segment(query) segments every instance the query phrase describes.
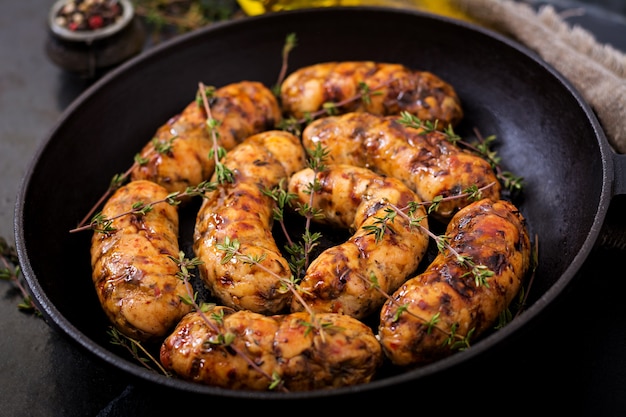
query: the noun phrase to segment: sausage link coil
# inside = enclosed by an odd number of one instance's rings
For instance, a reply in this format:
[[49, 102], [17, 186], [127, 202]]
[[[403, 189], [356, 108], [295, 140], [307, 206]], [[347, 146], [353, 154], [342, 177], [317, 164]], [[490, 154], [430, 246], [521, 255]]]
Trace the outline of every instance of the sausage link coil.
[[[281, 280], [289, 280], [291, 276], [289, 265], [278, 248], [272, 234], [274, 200], [263, 192], [285, 183], [292, 173], [303, 168], [305, 164], [305, 154], [298, 137], [283, 131], [267, 131], [250, 137], [227, 153], [223, 161], [224, 165], [234, 172], [234, 181], [220, 184], [215, 191], [207, 193], [197, 214], [193, 246], [196, 256], [204, 262], [199, 267], [200, 275], [208, 288], [224, 305], [237, 309], [245, 309], [264, 314], [274, 314], [287, 307], [291, 293], [283, 290]], [[258, 264], [243, 261], [235, 257], [225, 263], [227, 254], [219, 245], [225, 242], [226, 238], [240, 243], [240, 254], [260, 259]]]
[[[451, 333], [473, 340], [493, 326], [500, 313], [504, 311], [518, 292], [529, 268], [530, 262], [530, 244], [524, 218], [514, 205], [504, 200], [495, 202], [488, 199], [483, 199], [467, 206], [454, 216], [446, 230], [450, 245], [459, 255], [447, 249], [439, 254], [425, 271], [402, 285], [382, 307], [378, 335], [386, 355], [394, 364], [402, 366], [415, 366], [428, 363], [451, 354], [450, 345], [446, 341]], [[494, 275], [486, 279], [486, 283], [477, 283], [467, 267], [460, 264], [457, 259], [458, 255], [468, 257], [476, 265], [486, 266]], [[428, 322], [437, 317], [435, 328], [430, 328]], [[407, 310], [400, 313], [400, 308]]]
[[[180, 297], [188, 294], [185, 284], [176, 275], [180, 268], [170, 257], [178, 258], [179, 251], [178, 238], [178, 213], [176, 208], [166, 203], [160, 203], [153, 206], [153, 210], [144, 215], [127, 214], [113, 220], [112, 227], [116, 230], [105, 233], [95, 232], [92, 238], [91, 251], [92, 276], [98, 297], [106, 314], [113, 324], [125, 335], [142, 341], [162, 338], [173, 329], [182, 316], [190, 311], [190, 307], [182, 302]], [[140, 180], [131, 182], [120, 188], [108, 199], [102, 211], [105, 217], [111, 219], [118, 215], [131, 211], [133, 204], [140, 202], [144, 204], [160, 200], [167, 196], [167, 191], [156, 183]]]
[[[284, 387], [291, 391], [300, 391], [341, 387], [369, 382], [382, 362], [382, 350], [371, 328], [349, 316], [337, 314], [318, 314], [313, 317], [305, 312], [282, 315], [267, 316], [244, 310], [225, 314], [220, 321], [213, 319], [223, 307], [216, 307], [215, 314], [205, 314], [211, 325], [197, 312], [191, 313], [183, 318], [175, 330], [161, 345], [160, 358], [162, 365], [183, 379], [203, 384], [232, 389], [267, 390], [271, 381], [267, 378], [275, 373], [284, 381]], [[236, 353], [233, 349], [211, 343], [220, 333], [233, 335], [231, 346], [236, 346], [245, 356]], [[266, 375], [251, 367], [247, 359], [251, 360], [261, 368]], [[319, 325], [312, 325], [316, 319]]]
[[[448, 141], [445, 134], [439, 131], [427, 132], [405, 126], [392, 117], [385, 117], [356, 112], [338, 116], [331, 116], [315, 120], [304, 129], [302, 137], [303, 146], [308, 149], [314, 149], [318, 144], [327, 150], [330, 163], [345, 164], [369, 168], [378, 173], [398, 178], [417, 193], [422, 200], [428, 202], [433, 201], [437, 196], [446, 197], [457, 196], [473, 186], [480, 188], [493, 184], [483, 192], [483, 196], [496, 200], [500, 198], [501, 186], [491, 166], [485, 159], [459, 148]], [[441, 202], [433, 216], [446, 221], [459, 209], [471, 201], [466, 198], [458, 198]]]
[[397, 115], [404, 111], [410, 112], [424, 121], [439, 121], [438, 126], [444, 128], [450, 125], [454, 126], [462, 119], [463, 115], [460, 101], [453, 87], [448, 83], [430, 72], [412, 70], [401, 64], [366, 61], [348, 61], [344, 62], [327, 62], [301, 68], [290, 74], [281, 85], [281, 102], [285, 113], [300, 119], [308, 114], [322, 109], [324, 104], [329, 102], [338, 103], [352, 98], [359, 94], [361, 83], [367, 85], [371, 92], [366, 100], [354, 100], [336, 110], [342, 112], [363, 111], [379, 115]]
[[[215, 167], [214, 160], [209, 154], [213, 145], [213, 140], [207, 125], [207, 114], [201, 101], [195, 99], [179, 114], [158, 129], [153, 140], [163, 144], [171, 143], [171, 148], [164, 152], [154, 152], [153, 141], [148, 142], [141, 151], [141, 155], [148, 155], [147, 162], [134, 167], [131, 173], [131, 179], [146, 179], [159, 183], [170, 192], [182, 192], [188, 187], [192, 187], [210, 178]], [[248, 136], [273, 128], [281, 117], [281, 111], [276, 98], [271, 91], [261, 83], [252, 81], [244, 81], [224, 86], [216, 90], [214, 96], [209, 102], [212, 118], [219, 122], [216, 128], [219, 144], [227, 150], [231, 149]]]
[[[419, 228], [411, 227], [408, 219], [398, 216], [386, 225], [386, 229], [380, 240], [365, 227], [376, 225], [377, 220], [386, 217], [386, 210], [395, 210], [391, 205], [403, 210], [411, 202], [419, 202], [419, 197], [400, 181], [394, 178], [381, 176], [367, 169], [346, 165], [329, 165], [326, 170], [316, 174], [321, 188], [314, 195], [311, 206], [324, 212], [324, 218], [319, 221], [345, 229], [351, 229], [354, 233], [346, 242], [326, 249], [311, 263], [297, 289], [301, 296], [313, 311], [342, 313], [361, 319], [379, 309], [385, 299], [380, 290], [386, 293], [394, 291], [416, 270], [428, 247], [428, 235]], [[315, 179], [315, 173], [310, 167], [294, 174], [289, 181], [289, 191], [297, 195], [301, 203], [309, 203], [308, 189]], [[419, 208], [414, 216], [423, 218], [421, 225], [428, 228], [425, 209]], [[294, 296], [291, 306], [292, 311], [300, 311], [304, 308], [298, 299]], [[376, 278], [379, 289], [372, 285], [372, 277]]]

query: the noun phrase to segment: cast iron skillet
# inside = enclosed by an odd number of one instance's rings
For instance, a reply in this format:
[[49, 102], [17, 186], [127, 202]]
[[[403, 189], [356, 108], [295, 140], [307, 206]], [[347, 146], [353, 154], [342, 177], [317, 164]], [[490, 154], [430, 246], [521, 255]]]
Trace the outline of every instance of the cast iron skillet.
[[[48, 323], [103, 360], [132, 375], [164, 387], [187, 392], [248, 399], [307, 399], [391, 388], [448, 370], [508, 340], [544, 310], [576, 275], [598, 239], [611, 199], [626, 192], [626, 159], [612, 151], [593, 112], [573, 87], [559, 74], [530, 51], [501, 36], [469, 24], [416, 11], [365, 7], [300, 10], [266, 15], [218, 24], [160, 45], [111, 72], [78, 98], [65, 112], [39, 150], [26, 175], [16, 205], [15, 221], [16, 245], [25, 278]], [[270, 86], [276, 82], [281, 64], [281, 51], [287, 34], [296, 33], [299, 44], [289, 57], [290, 69], [330, 60], [371, 60], [403, 63], [413, 68], [432, 71], [455, 86], [465, 107], [466, 119], [455, 131], [465, 137], [472, 137], [475, 126], [484, 135], [497, 135], [497, 149], [506, 169], [525, 178], [523, 197], [516, 202], [528, 221], [531, 234], [539, 236], [539, 264], [525, 311], [508, 325], [475, 343], [470, 349], [410, 372], [385, 372], [371, 383], [340, 389], [295, 393], [231, 391], [185, 382], [148, 371], [111, 344], [106, 331], [108, 324], [102, 313], [92, 285], [89, 256], [90, 232], [69, 234], [100, 197], [114, 174], [126, 171], [134, 156], [164, 122], [193, 100], [199, 81], [216, 86], [247, 79], [261, 81]], [[192, 227], [191, 219], [181, 226]]]

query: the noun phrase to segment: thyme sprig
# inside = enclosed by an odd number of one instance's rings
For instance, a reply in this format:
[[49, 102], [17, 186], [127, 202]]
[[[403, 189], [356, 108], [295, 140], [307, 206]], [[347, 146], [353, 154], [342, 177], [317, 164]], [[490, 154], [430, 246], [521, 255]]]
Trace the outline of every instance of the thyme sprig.
[[272, 210], [272, 215], [273, 221], [278, 222], [286, 239], [289, 246], [293, 244], [290, 233], [287, 229], [285, 222], [285, 207], [292, 207], [293, 201], [298, 197], [294, 194], [288, 192], [286, 188], [286, 178], [282, 178], [277, 186], [271, 189], [265, 188], [261, 190], [263, 194], [273, 199], [275, 204]]
[[141, 342], [133, 338], [122, 333], [116, 328], [110, 325], [107, 333], [110, 338], [110, 343], [114, 345], [120, 346], [127, 350], [131, 355], [135, 359], [146, 368], [152, 371], [159, 372], [169, 377], [172, 376], [150, 352], [143, 346]]
[[477, 201], [483, 198], [483, 192], [488, 189], [494, 186], [496, 182], [492, 182], [481, 187], [477, 187], [476, 185], [472, 185], [466, 188], [462, 193], [446, 197], [439, 195], [435, 196], [432, 200], [426, 201], [414, 202], [415, 205], [425, 206], [427, 209], [427, 213], [430, 214], [438, 210], [439, 207], [442, 203], [459, 199], [466, 198], [470, 201]]
[[261, 263], [264, 257], [253, 257], [240, 251], [240, 244], [238, 240], [226, 237], [223, 241], [217, 244], [216, 247], [226, 253], [225, 257], [222, 259], [222, 263], [226, 263], [230, 261], [234, 258], [246, 264], [254, 265], [262, 270], [278, 279], [281, 284], [281, 292], [290, 291], [311, 317], [312, 321], [306, 324], [309, 329], [316, 329], [323, 343], [326, 339], [324, 329], [329, 327], [329, 323], [320, 322], [316, 314], [304, 300], [298, 291], [298, 281], [292, 274], [289, 279], [285, 279], [266, 267]]
[[457, 263], [468, 270], [462, 277], [471, 275], [473, 278], [477, 287], [483, 285], [489, 287], [487, 279], [496, 274], [484, 265], [476, 264], [470, 256], [462, 255], [449, 244], [450, 238], [445, 235], [440, 236], [436, 235], [426, 227], [421, 224], [425, 216], [420, 216], [416, 218], [413, 215], [421, 204], [420, 202], [410, 202], [407, 207], [403, 208], [398, 207], [392, 203], [388, 203], [389, 207], [385, 209], [385, 216], [381, 217], [375, 217], [375, 222], [371, 225], [363, 227], [368, 230], [368, 234], [374, 234], [377, 240], [381, 239], [388, 227], [389, 223], [393, 223], [396, 216], [401, 216], [408, 222], [410, 227], [418, 228], [429, 236], [435, 241], [439, 252], [447, 250], [456, 258]]
[[165, 203], [174, 206], [179, 205], [184, 198], [196, 196], [203, 196], [208, 192], [215, 190], [217, 187], [214, 182], [204, 181], [193, 187], [187, 187], [185, 191], [181, 192], [178, 191], [168, 194], [165, 198], [147, 202], [139, 201], [133, 203], [130, 210], [124, 212], [118, 213], [113, 216], [109, 217], [104, 216], [102, 212], [96, 213], [88, 224], [71, 229], [69, 233], [74, 233], [86, 230], [92, 230], [99, 233], [111, 233], [116, 230], [112, 225], [115, 219], [128, 215], [144, 216], [153, 210], [155, 205]]
[[30, 294], [23, 283], [22, 273], [18, 258], [17, 253], [14, 247], [8, 244], [6, 240], [2, 237], [0, 237], [0, 280], [8, 281], [17, 288], [23, 298], [18, 304], [18, 310], [29, 313], [42, 317], [42, 314], [36, 306]]
[[[318, 173], [326, 169], [325, 162], [328, 156], [327, 150], [323, 148], [320, 143], [317, 143], [315, 148], [306, 150], [309, 156], [308, 161], [309, 168], [313, 170], [313, 182], [308, 185], [305, 193], [309, 194], [309, 202], [306, 204], [296, 204], [296, 212], [305, 217], [305, 231], [302, 236], [303, 253], [304, 257], [303, 262], [303, 268], [306, 269], [310, 263], [310, 257], [312, 252], [317, 245], [321, 237], [321, 233], [311, 233], [311, 223], [316, 219], [318, 219], [324, 215], [319, 209], [315, 209], [313, 203], [315, 192], [321, 190], [321, 184], [317, 176]], [[288, 249], [293, 251], [294, 247]]]
[[[484, 138], [475, 128], [475, 133], [478, 139], [477, 143], [471, 143], [464, 140], [456, 133], [450, 124], [441, 131], [450, 143], [461, 146], [479, 155], [488, 161], [502, 185], [506, 189], [513, 192], [518, 192], [522, 190], [524, 182], [523, 177], [517, 176], [511, 172], [503, 170], [501, 166], [501, 158], [496, 151], [491, 148], [496, 139], [495, 134]], [[403, 110], [398, 118], [398, 122], [408, 127], [420, 130], [424, 134], [428, 134], [438, 130], [438, 122], [423, 121], [416, 116]]]
[[[326, 168], [325, 162], [328, 156], [327, 150], [317, 143], [315, 148], [307, 149], [307, 166], [313, 170], [313, 182], [306, 185], [305, 193], [309, 195], [309, 200], [306, 204], [298, 202], [294, 206], [293, 201], [297, 199], [296, 195], [286, 191], [283, 183], [271, 190], [262, 191], [276, 201], [273, 211], [273, 219], [279, 223], [287, 241], [284, 247], [290, 257], [289, 264], [292, 272], [298, 280], [304, 273], [308, 267], [313, 250], [317, 247], [322, 236], [320, 232], [311, 232], [312, 221], [323, 218], [322, 210], [314, 208], [313, 201], [315, 192], [321, 190], [321, 185], [316, 175]], [[284, 221], [287, 207], [305, 218], [304, 231], [301, 236], [301, 241], [296, 242], [292, 240]]]
[[218, 184], [231, 183], [234, 181], [234, 173], [221, 162], [227, 152], [225, 148], [219, 143], [220, 135], [218, 129], [222, 122], [213, 118], [209, 102], [209, 98], [213, 98], [215, 95], [215, 87], [206, 87], [201, 81], [199, 84], [199, 95], [203, 106], [207, 115], [206, 126], [207, 124], [207, 129], [212, 139], [212, 149], [208, 156], [214, 158], [215, 172]]
[[154, 137], [150, 142], [152, 146], [145, 149], [141, 152], [136, 154], [133, 159], [133, 163], [125, 172], [113, 174], [108, 187], [77, 226], [77, 229], [80, 229], [88, 223], [93, 217], [98, 207], [100, 207], [110, 195], [123, 185], [129, 178], [132, 172], [139, 167], [148, 164], [152, 159], [157, 158], [161, 155], [171, 153], [174, 141], [178, 139], [178, 136], [173, 136], [164, 140]]
[[281, 85], [285, 79], [288, 68], [288, 59], [289, 55], [293, 49], [297, 46], [297, 37], [295, 33], [289, 33], [286, 37], [284, 46], [283, 46], [281, 58], [281, 69], [280, 69], [276, 84], [272, 87], [272, 91], [275, 96], [279, 97]]
[[[114, 175], [107, 190], [89, 212], [92, 216], [90, 221], [83, 219], [76, 228], [70, 230], [70, 233], [86, 230], [93, 230], [100, 233], [110, 233], [114, 231], [112, 224], [113, 220], [128, 214], [144, 215], [151, 211], [156, 204], [166, 202], [171, 205], [178, 205], [185, 199], [189, 197], [200, 196], [217, 188], [217, 184], [213, 182], [204, 181], [197, 185], [188, 187], [182, 192], [172, 192], [165, 199], [149, 202], [138, 202], [134, 203], [131, 210], [108, 218], [104, 217], [102, 212], [93, 213], [111, 194], [125, 183], [134, 168], [147, 164], [153, 158], [159, 155], [171, 153], [174, 140], [178, 139], [178, 136], [174, 136], [164, 142], [154, 137], [151, 142], [152, 146], [143, 153], [135, 155], [133, 164], [125, 173]], [[219, 134], [218, 127], [222, 123], [211, 116], [210, 99], [215, 96], [216, 88], [199, 83], [199, 87], [196, 97], [196, 101], [203, 106], [207, 115], [206, 126], [213, 142], [213, 146], [209, 156], [214, 158], [216, 178], [218, 184], [234, 181], [234, 173], [221, 162], [227, 152], [219, 143]]]
[[496, 152], [491, 150], [491, 146], [496, 139], [495, 135], [491, 135], [486, 137], [482, 136], [478, 129], [474, 129], [475, 134], [479, 141], [475, 144], [463, 142], [464, 146], [482, 155], [486, 155], [486, 158], [490, 163], [495, 172], [497, 177], [501, 182], [504, 188], [512, 192], [518, 192], [522, 191], [524, 184], [524, 178], [513, 173], [502, 169], [501, 162], [501, 158]]

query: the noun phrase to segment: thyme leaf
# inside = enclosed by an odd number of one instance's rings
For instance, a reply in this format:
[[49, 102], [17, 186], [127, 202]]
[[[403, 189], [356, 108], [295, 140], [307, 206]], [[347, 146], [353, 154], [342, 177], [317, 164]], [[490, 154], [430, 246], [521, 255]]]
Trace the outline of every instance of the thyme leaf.
[[0, 237], [0, 280], [9, 282], [17, 288], [22, 298], [18, 304], [18, 309], [23, 312], [33, 314], [39, 317], [43, 316], [35, 304], [23, 281], [22, 272], [19, 262], [16, 250], [13, 246], [9, 245], [7, 241], [2, 237]]
[[143, 346], [141, 342], [122, 333], [114, 327], [110, 326], [107, 332], [110, 338], [110, 343], [114, 345], [120, 346], [127, 350], [138, 362], [151, 371], [157, 371], [168, 377], [172, 376], [150, 352]]

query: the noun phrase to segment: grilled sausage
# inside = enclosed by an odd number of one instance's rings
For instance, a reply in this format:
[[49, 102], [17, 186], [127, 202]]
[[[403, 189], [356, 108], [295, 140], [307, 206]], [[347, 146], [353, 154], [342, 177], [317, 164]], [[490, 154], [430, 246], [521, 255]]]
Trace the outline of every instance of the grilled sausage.
[[[318, 144], [328, 152], [329, 163], [346, 164], [369, 168], [378, 173], [398, 178], [417, 193], [422, 201], [429, 202], [434, 200], [436, 196], [445, 197], [457, 196], [473, 186], [480, 188], [493, 184], [482, 192], [482, 196], [496, 200], [500, 198], [501, 187], [493, 170], [488, 162], [479, 156], [463, 150], [448, 141], [444, 133], [437, 131], [428, 132], [403, 125], [394, 118], [354, 112], [339, 116], [331, 116], [316, 120], [304, 129], [302, 137], [303, 145], [308, 149], [314, 149]], [[472, 201], [465, 197], [441, 202], [432, 216], [446, 222], [459, 209]]]
[[[315, 192], [311, 206], [324, 212], [324, 219], [318, 220], [337, 227], [353, 230], [354, 234], [344, 243], [326, 249], [311, 263], [297, 288], [298, 293], [313, 311], [342, 313], [361, 319], [380, 308], [385, 299], [384, 294], [394, 291], [416, 270], [428, 247], [428, 235], [421, 229], [409, 226], [409, 220], [399, 215], [392, 221], [385, 224], [386, 229], [380, 240], [366, 226], [376, 226], [377, 220], [386, 217], [386, 210], [405, 209], [410, 202], [419, 202], [419, 197], [400, 181], [394, 178], [381, 176], [367, 169], [346, 165], [329, 165], [326, 170], [316, 174], [321, 188]], [[309, 185], [314, 183], [315, 173], [310, 167], [294, 174], [289, 181], [289, 192], [296, 194], [300, 203], [309, 203]], [[420, 224], [425, 228], [429, 228], [425, 210], [420, 206], [413, 218], [424, 217]], [[299, 299], [294, 296], [291, 306], [291, 311], [300, 311], [304, 308]], [[377, 280], [378, 288], [372, 285], [373, 276]]]
[[149, 181], [139, 180], [127, 184], [118, 189], [106, 202], [102, 211], [105, 218], [113, 220], [111, 225], [115, 230], [107, 233], [94, 232], [91, 245], [92, 276], [98, 297], [107, 316], [119, 331], [128, 336], [143, 341], [160, 339], [173, 329], [182, 316], [190, 311], [189, 306], [181, 301], [180, 297], [188, 295], [188, 287], [176, 275], [180, 268], [170, 257], [178, 258], [179, 251], [178, 238], [178, 209], [166, 203], [154, 204], [153, 209], [144, 215], [129, 214], [113, 219], [115, 216], [131, 211], [133, 204], [140, 202], [144, 204], [158, 201], [166, 197], [168, 193], [162, 186]]
[[[161, 345], [160, 359], [163, 366], [183, 379], [208, 385], [232, 389], [267, 390], [275, 373], [283, 380], [285, 388], [290, 391], [301, 391], [342, 387], [369, 382], [382, 362], [382, 350], [370, 327], [349, 316], [337, 314], [318, 314], [313, 317], [307, 313], [267, 316], [244, 310], [230, 313], [222, 307], [216, 307], [216, 311], [203, 317], [197, 312], [191, 313], [183, 318], [175, 330]], [[210, 342], [225, 334], [233, 335], [230, 348]], [[221, 309], [226, 315], [219, 321], [215, 319]], [[248, 360], [253, 361], [264, 373], [251, 367]], [[243, 354], [236, 353], [232, 347], [239, 349]]]
[[341, 113], [356, 111], [363, 111], [379, 115], [398, 115], [404, 110], [425, 121], [438, 121], [438, 126], [444, 128], [450, 125], [455, 126], [463, 117], [460, 99], [451, 85], [430, 72], [413, 70], [399, 64], [367, 61], [349, 61], [345, 62], [327, 62], [301, 68], [290, 74], [281, 85], [281, 103], [286, 114], [298, 118], [302, 118], [323, 108], [325, 102], [339, 103], [359, 95], [361, 83], [367, 85], [371, 92], [366, 100], [352, 100], [337, 109]]
[[[290, 295], [289, 291], [283, 291], [283, 280], [290, 280], [291, 274], [288, 262], [281, 254], [272, 235], [274, 200], [263, 192], [281, 185], [295, 171], [304, 168], [305, 154], [298, 137], [283, 131], [267, 131], [250, 137], [227, 153], [222, 163], [234, 172], [234, 181], [220, 184], [216, 190], [206, 195], [197, 215], [194, 233], [194, 252], [204, 262], [199, 267], [200, 275], [209, 289], [224, 305], [238, 309], [246, 309], [265, 314], [277, 313], [288, 305]], [[239, 241], [241, 254], [262, 259], [256, 265], [233, 257], [229, 262], [224, 261], [228, 252], [218, 247], [227, 239]]]
[[[530, 263], [530, 244], [524, 217], [513, 204], [503, 200], [495, 202], [487, 198], [465, 207], [454, 216], [446, 230], [450, 245], [456, 253], [447, 248], [437, 256], [424, 272], [410, 279], [397, 290], [381, 309], [378, 335], [386, 355], [394, 364], [402, 366], [419, 366], [447, 356], [454, 352], [451, 348], [458, 339], [453, 337], [451, 343], [447, 343], [450, 334], [474, 340], [494, 325], [500, 313], [504, 311], [518, 292], [527, 273]], [[494, 274], [483, 283], [478, 282], [467, 267], [459, 264], [458, 256], [468, 257], [474, 265], [487, 267]], [[434, 328], [429, 328], [429, 322], [436, 322]]]
[[[183, 192], [188, 187], [192, 187], [210, 178], [215, 167], [214, 160], [210, 155], [213, 144], [213, 138], [207, 126], [207, 114], [200, 98], [188, 104], [184, 110], [158, 129], [152, 141], [146, 144], [140, 153], [148, 159], [145, 163], [134, 165], [131, 174], [131, 180], [146, 179], [159, 183], [170, 192]], [[276, 98], [271, 91], [261, 83], [252, 81], [243, 81], [224, 86], [216, 90], [213, 98], [209, 98], [209, 102], [212, 118], [219, 122], [216, 128], [219, 145], [228, 151], [248, 136], [273, 128], [281, 117], [281, 111]], [[153, 141], [160, 143], [165, 150], [155, 152]]]

